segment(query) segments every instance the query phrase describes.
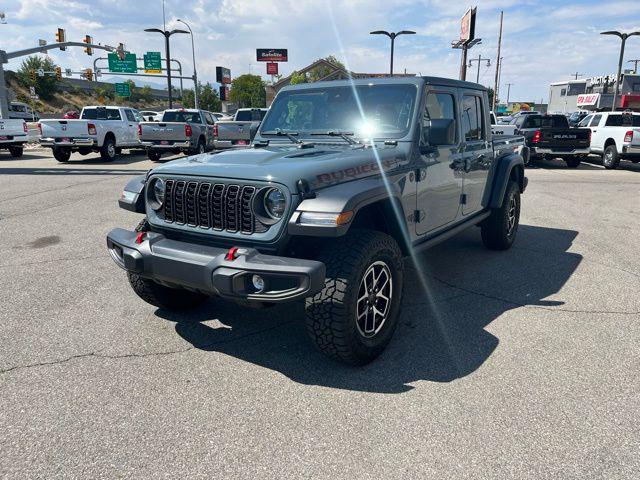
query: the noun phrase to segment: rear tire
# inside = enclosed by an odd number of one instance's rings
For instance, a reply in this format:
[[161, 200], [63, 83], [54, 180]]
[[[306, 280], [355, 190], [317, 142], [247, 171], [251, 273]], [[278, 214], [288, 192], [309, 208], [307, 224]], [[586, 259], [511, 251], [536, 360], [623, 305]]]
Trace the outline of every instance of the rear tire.
[[348, 365], [364, 365], [376, 358], [390, 342], [397, 325], [403, 285], [403, 263], [401, 250], [393, 238], [383, 233], [369, 230], [355, 230], [325, 246], [318, 259], [325, 264], [327, 270], [324, 289], [314, 296], [306, 299], [306, 319], [307, 331], [322, 353]]
[[100, 154], [102, 159], [106, 161], [114, 161], [117, 155], [117, 150], [115, 140], [110, 137], [105, 138], [103, 146], [100, 149]]
[[564, 160], [566, 164], [569, 168], [577, 168], [581, 163], [581, 158], [577, 157], [568, 157], [564, 159]]
[[71, 149], [67, 147], [55, 147], [54, 146], [53, 151], [54, 158], [58, 161], [62, 163], [66, 163], [69, 161], [71, 154]]
[[501, 207], [491, 211], [491, 215], [481, 224], [481, 234], [484, 245], [489, 249], [494, 250], [506, 250], [510, 248], [515, 239], [519, 223], [520, 211], [520, 190], [518, 184], [511, 180], [507, 186]]
[[156, 162], [160, 160], [162, 154], [160, 152], [149, 150], [147, 153], [148, 158], [152, 161]]
[[619, 165], [620, 161], [620, 157], [618, 153], [615, 145], [610, 145], [605, 148], [602, 156], [602, 160], [603, 166], [607, 169], [616, 169]]
[[12, 158], [19, 158], [23, 156], [23, 152], [24, 148], [21, 146], [12, 146], [14, 147], [9, 147], [9, 152]]

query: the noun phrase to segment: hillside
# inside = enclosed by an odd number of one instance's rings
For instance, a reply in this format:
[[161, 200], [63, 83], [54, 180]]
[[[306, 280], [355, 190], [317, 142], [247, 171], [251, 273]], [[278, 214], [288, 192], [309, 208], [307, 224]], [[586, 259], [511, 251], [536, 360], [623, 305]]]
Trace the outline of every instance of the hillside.
[[110, 94], [114, 88], [112, 83], [89, 81], [78, 79], [66, 78], [59, 82], [57, 91], [50, 100], [41, 100], [32, 101], [29, 97], [29, 88], [19, 84], [14, 73], [9, 71], [6, 76], [7, 83], [10, 93], [10, 99], [34, 105], [36, 111], [45, 117], [59, 115], [70, 110], [80, 110], [84, 105], [107, 104], [117, 103], [124, 106], [130, 106], [137, 109], [162, 110], [166, 108], [166, 101], [168, 94], [166, 90], [153, 89], [147, 90], [149, 97], [148, 101], [140, 98], [140, 88], [134, 88], [132, 99], [116, 98]]

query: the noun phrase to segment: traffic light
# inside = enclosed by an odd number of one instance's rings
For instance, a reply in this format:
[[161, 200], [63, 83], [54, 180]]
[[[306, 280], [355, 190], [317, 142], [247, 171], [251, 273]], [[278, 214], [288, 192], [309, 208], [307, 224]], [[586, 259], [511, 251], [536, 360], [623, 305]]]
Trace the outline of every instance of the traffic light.
[[[91, 36], [87, 35], [85, 35], [84, 42], [85, 43], [89, 45], [93, 43], [92, 38]], [[88, 46], [84, 48], [84, 50], [86, 54], [91, 56], [93, 53], [92, 48], [89, 46]]]
[[122, 60], [124, 60], [126, 55], [124, 43], [119, 43], [117, 48], [116, 50], [116, 54], [117, 54], [119, 59]]
[[91, 68], [87, 68], [85, 72], [85, 76], [86, 80], [91, 81], [93, 80], [93, 71]]
[[[56, 38], [56, 42], [61, 43], [65, 42], [66, 41], [66, 37], [65, 30], [61, 28], [57, 28]], [[62, 46], [61, 45], [60, 50], [66, 50], [66, 46]]]
[[55, 69], [55, 76], [57, 81], [61, 81], [62, 79], [62, 71], [60, 66], [56, 66]]
[[34, 86], [36, 83], [36, 71], [35, 69], [31, 69], [29, 73], [31, 82]]

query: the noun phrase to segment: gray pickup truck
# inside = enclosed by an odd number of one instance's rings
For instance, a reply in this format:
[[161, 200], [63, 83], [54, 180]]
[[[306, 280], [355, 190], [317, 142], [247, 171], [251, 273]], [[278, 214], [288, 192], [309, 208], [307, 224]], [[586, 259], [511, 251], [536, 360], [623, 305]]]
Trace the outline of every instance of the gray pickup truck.
[[149, 159], [157, 162], [163, 153], [176, 153], [183, 152], [189, 155], [203, 153], [213, 148], [213, 139], [215, 119], [210, 112], [192, 109], [172, 109], [164, 111], [160, 122], [140, 122], [138, 129], [138, 134], [141, 145], [146, 148]]
[[373, 360], [388, 344], [397, 326], [403, 289], [405, 257], [415, 261], [415, 254], [472, 226], [479, 226], [484, 246], [498, 251], [510, 248], [518, 230], [522, 194], [527, 184], [522, 155], [524, 138], [515, 136], [492, 136], [486, 88], [478, 84], [432, 77], [323, 82], [286, 87], [279, 92], [250, 149], [195, 156], [163, 165], [127, 183], [119, 201], [120, 207], [146, 215], [135, 230], [115, 229], [107, 235], [107, 247], [116, 264], [126, 270], [131, 287], [144, 301], [164, 309], [188, 309], [217, 296], [256, 306], [305, 300], [308, 332], [322, 352], [345, 363], [359, 365]]
[[236, 111], [233, 120], [229, 121], [218, 121], [214, 128], [214, 145], [216, 149], [245, 148], [249, 147], [268, 109], [252, 108], [244, 108]]

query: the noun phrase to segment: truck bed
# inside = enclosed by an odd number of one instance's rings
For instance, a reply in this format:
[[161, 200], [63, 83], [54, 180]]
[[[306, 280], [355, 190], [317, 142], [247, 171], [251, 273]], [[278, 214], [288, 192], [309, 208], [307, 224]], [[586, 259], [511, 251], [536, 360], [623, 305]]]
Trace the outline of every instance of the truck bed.
[[141, 131], [140, 140], [163, 144], [162, 142], [172, 143], [181, 142], [188, 140], [185, 129], [187, 122], [142, 122], [139, 124]]

